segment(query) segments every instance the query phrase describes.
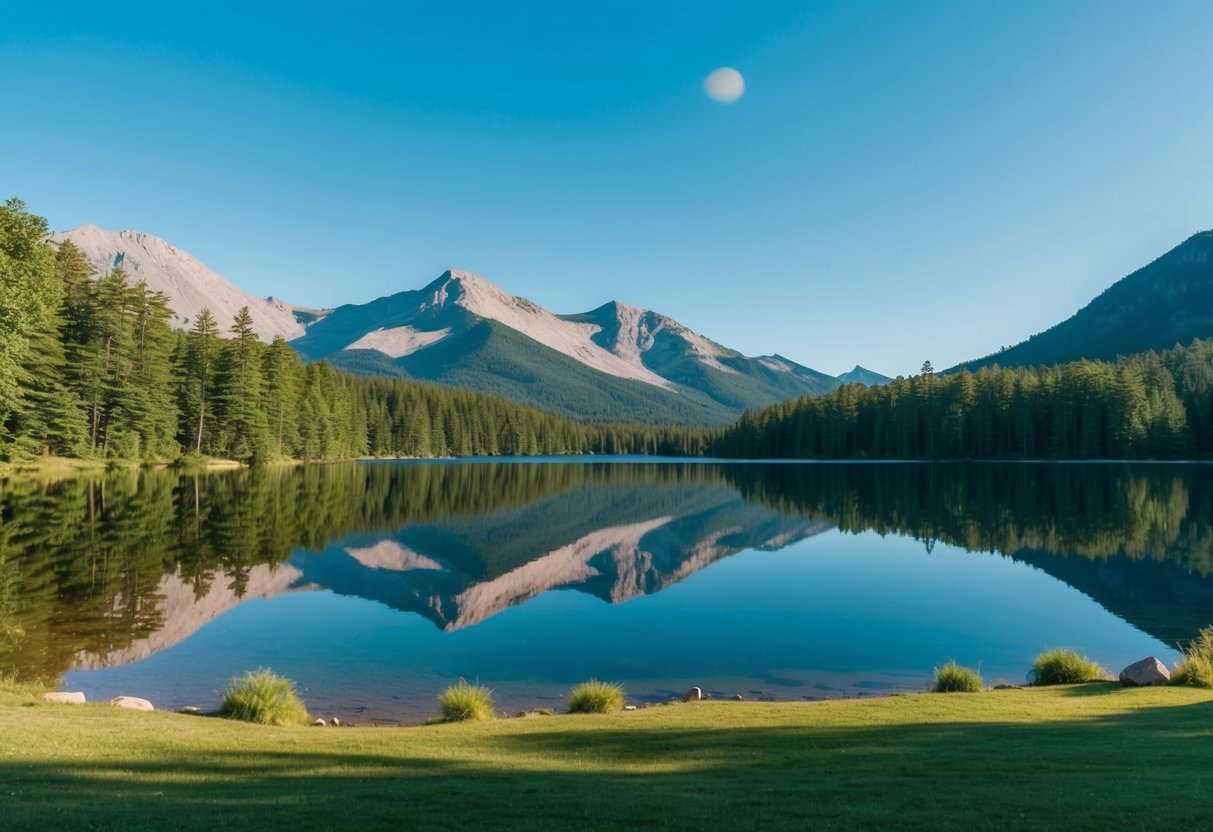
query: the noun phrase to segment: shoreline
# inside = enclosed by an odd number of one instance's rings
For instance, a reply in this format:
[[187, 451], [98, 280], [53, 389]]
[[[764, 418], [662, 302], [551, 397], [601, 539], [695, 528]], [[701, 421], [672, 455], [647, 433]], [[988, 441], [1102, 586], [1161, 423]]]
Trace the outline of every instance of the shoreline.
[[[930, 692], [930, 673], [920, 677], [893, 676], [877, 681], [869, 677], [849, 684], [836, 679], [837, 685], [827, 683], [825, 674], [790, 691], [753, 687], [758, 679], [716, 679], [709, 677], [693, 680], [678, 688], [649, 682], [627, 683], [627, 704], [639, 709], [681, 703], [688, 690], [696, 688], [702, 691], [702, 701], [755, 703], [785, 705], [832, 701], [862, 701]], [[437, 712], [436, 698], [443, 688], [455, 683], [457, 679], [446, 679], [437, 685], [428, 686], [424, 695], [404, 699], [382, 692], [376, 697], [342, 696], [318, 696], [301, 687], [297, 691], [312, 716], [328, 719], [338, 717], [343, 723], [379, 727], [410, 727], [426, 724]], [[76, 680], [58, 685], [56, 692], [82, 692], [90, 704], [104, 703], [117, 696], [132, 696], [149, 700], [156, 709], [171, 713], [197, 709], [208, 716], [217, 712], [222, 695], [222, 688], [214, 688], [207, 697], [165, 695], [138, 685], [88, 685]], [[576, 684], [491, 686], [499, 719], [542, 710], [564, 714], [569, 692]], [[998, 678], [993, 684], [1018, 687]]]
[[314, 465], [396, 463], [421, 464], [474, 464], [497, 463], [533, 464], [689, 464], [811, 466], [946, 465], [1104, 465], [1196, 466], [1213, 465], [1213, 459], [1128, 459], [1106, 458], [1094, 459], [1050, 458], [1012, 459], [895, 459], [836, 458], [801, 459], [797, 458], [736, 458], [695, 456], [679, 457], [673, 456], [569, 454], [565, 455], [438, 457], [360, 457], [306, 460], [285, 458], [267, 461], [255, 466], [234, 459], [212, 458], [181, 463], [173, 461], [123, 461], [84, 459], [69, 457], [44, 457], [16, 462], [0, 462], [0, 480], [54, 480], [147, 470], [175, 470], [182, 474], [211, 473], [250, 469], [254, 467], [282, 468]]

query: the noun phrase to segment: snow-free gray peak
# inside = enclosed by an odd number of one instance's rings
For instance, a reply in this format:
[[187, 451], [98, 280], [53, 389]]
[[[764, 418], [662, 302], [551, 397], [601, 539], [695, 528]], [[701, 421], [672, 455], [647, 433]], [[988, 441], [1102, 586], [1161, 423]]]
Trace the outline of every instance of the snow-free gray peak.
[[108, 231], [91, 224], [51, 235], [52, 242], [72, 241], [86, 256], [96, 274], [106, 273], [116, 266], [123, 268], [131, 282], [145, 281], [150, 290], [164, 292], [174, 315], [172, 325], [178, 328], [188, 328], [203, 308], [208, 308], [216, 319], [223, 335], [240, 308], [248, 306], [254, 320], [254, 330], [267, 341], [279, 335], [291, 339], [303, 334], [304, 326], [297, 318], [289, 304], [268, 301], [253, 296], [237, 287], [188, 253], [151, 234], [132, 230]]

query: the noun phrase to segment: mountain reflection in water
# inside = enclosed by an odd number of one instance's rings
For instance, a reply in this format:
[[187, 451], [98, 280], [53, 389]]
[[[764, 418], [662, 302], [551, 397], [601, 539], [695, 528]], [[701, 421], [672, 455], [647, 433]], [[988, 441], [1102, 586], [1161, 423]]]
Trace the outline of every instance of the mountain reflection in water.
[[616, 604], [660, 591], [741, 550], [776, 550], [829, 530], [913, 537], [929, 550], [938, 544], [1005, 555], [1055, 576], [1128, 623], [1169, 645], [1185, 640], [1213, 621], [1212, 532], [1213, 471], [1203, 465], [934, 464], [752, 464], [575, 460], [558, 462], [490, 461], [318, 465], [189, 475], [154, 469], [48, 483], [9, 479], [0, 489], [0, 671], [53, 680], [72, 670], [113, 667], [140, 661], [181, 642], [249, 599], [320, 590], [369, 600], [426, 618], [443, 631], [462, 631], [552, 590], [574, 590]]

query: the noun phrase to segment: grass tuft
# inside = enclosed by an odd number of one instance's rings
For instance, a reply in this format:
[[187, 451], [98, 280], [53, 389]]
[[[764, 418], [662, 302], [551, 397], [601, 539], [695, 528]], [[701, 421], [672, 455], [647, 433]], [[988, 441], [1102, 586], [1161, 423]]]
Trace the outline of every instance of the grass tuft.
[[8, 704], [30, 705], [40, 701], [43, 693], [55, 689], [53, 685], [40, 680], [30, 680], [22, 679], [12, 672], [0, 672], [0, 706]]
[[1039, 686], [1085, 683], [1107, 680], [1109, 675], [1106, 669], [1074, 650], [1066, 648], [1054, 648], [1045, 651], [1037, 656], [1027, 676], [1029, 684]]
[[609, 713], [621, 710], [625, 705], [626, 692], [621, 684], [603, 682], [592, 679], [572, 689], [567, 707], [570, 713]]
[[1170, 683], [1174, 685], [1208, 688], [1213, 688], [1213, 627], [1206, 627], [1201, 630], [1196, 638], [1189, 642], [1188, 648], [1183, 651], [1183, 657], [1172, 673]]
[[218, 715], [225, 718], [267, 725], [303, 725], [308, 722], [309, 716], [306, 708], [296, 691], [294, 682], [278, 675], [268, 669], [262, 668], [232, 679], [229, 688], [225, 691]]
[[447, 722], [474, 720], [492, 720], [495, 716], [492, 693], [488, 688], [480, 685], [470, 685], [462, 678], [458, 684], [447, 688], [439, 695], [438, 702], [442, 721]]
[[953, 659], [941, 667], [935, 668], [935, 683], [932, 691], [938, 693], [969, 692], [979, 692], [984, 690], [984, 683], [978, 672], [972, 669], [958, 665]]

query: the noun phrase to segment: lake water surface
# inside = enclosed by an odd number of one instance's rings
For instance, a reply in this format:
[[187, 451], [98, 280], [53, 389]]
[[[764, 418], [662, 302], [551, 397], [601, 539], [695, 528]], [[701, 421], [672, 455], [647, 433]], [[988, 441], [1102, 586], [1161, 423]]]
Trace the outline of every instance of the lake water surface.
[[1042, 464], [790, 464], [576, 459], [572, 460], [349, 463], [192, 475], [156, 470], [50, 483], [9, 480], [0, 489], [0, 672], [51, 679], [96, 701], [120, 694], [144, 696], [161, 708], [216, 706], [229, 677], [263, 665], [296, 680], [312, 712], [360, 722], [417, 722], [434, 713], [436, 693], [461, 677], [490, 686], [501, 710], [561, 706], [571, 685], [592, 677], [623, 682], [633, 702], [667, 700], [696, 684], [713, 696], [787, 700], [922, 690], [936, 666], [950, 659], [979, 668], [986, 680], [1021, 683], [1033, 657], [1046, 646], [1074, 646], [1114, 670], [1149, 654], [1173, 661], [1176, 646], [1213, 621], [1213, 469], [1202, 465]]

